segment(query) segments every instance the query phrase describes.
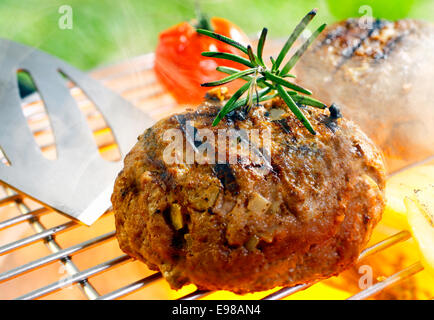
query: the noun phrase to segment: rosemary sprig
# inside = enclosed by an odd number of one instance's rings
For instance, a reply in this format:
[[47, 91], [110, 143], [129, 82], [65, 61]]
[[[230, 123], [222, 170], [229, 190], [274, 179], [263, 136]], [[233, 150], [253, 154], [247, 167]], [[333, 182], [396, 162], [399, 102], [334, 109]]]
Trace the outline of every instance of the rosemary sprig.
[[[294, 114], [312, 134], [316, 134], [315, 130], [298, 105], [307, 105], [318, 108], [326, 108], [325, 104], [311, 97], [311, 91], [289, 81], [288, 78], [295, 78], [295, 76], [289, 73], [296, 63], [311, 44], [316, 38], [325, 28], [325, 24], [321, 25], [304, 43], [295, 53], [284, 66], [280, 71], [279, 69], [281, 64], [292, 46], [303, 31], [316, 14], [316, 8], [307, 14], [296, 27], [289, 37], [280, 52], [276, 60], [272, 56], [270, 59], [272, 65], [269, 69], [265, 64], [263, 58], [263, 50], [268, 30], [263, 28], [259, 40], [257, 49], [255, 54], [251, 46], [245, 46], [225, 36], [203, 29], [197, 29], [198, 33], [221, 41], [238, 49], [249, 58], [247, 58], [233, 54], [221, 52], [202, 52], [203, 56], [216, 58], [233, 61], [249, 67], [245, 70], [240, 70], [233, 68], [221, 66], [217, 67], [218, 72], [219, 71], [230, 75], [220, 80], [202, 84], [202, 86], [208, 87], [221, 85], [237, 79], [241, 79], [247, 82], [234, 93], [217, 115], [213, 122], [213, 126], [217, 125], [224, 116], [238, 108], [246, 107], [247, 113], [253, 105], [253, 100], [257, 103], [271, 99], [279, 95], [288, 107]], [[241, 97], [247, 92], [245, 99]]]

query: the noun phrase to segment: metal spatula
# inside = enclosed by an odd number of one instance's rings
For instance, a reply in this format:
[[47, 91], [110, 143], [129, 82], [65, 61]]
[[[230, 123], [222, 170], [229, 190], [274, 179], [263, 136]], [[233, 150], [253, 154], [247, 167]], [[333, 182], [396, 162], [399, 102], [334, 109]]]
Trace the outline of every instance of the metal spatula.
[[[8, 160], [10, 167], [0, 163], [0, 180], [11, 187], [64, 214], [90, 225], [110, 207], [110, 198], [114, 180], [121, 167], [121, 162], [112, 162], [104, 160], [100, 155], [90, 129], [84, 116], [79, 109], [60, 72], [72, 80], [89, 98], [100, 111], [114, 135], [122, 156], [126, 154], [136, 141], [138, 135], [154, 123], [151, 118], [122, 98], [82, 72], [62, 61], [39, 50], [0, 38], [0, 147]], [[21, 102], [17, 82], [17, 73], [20, 69], [30, 73], [43, 100], [53, 130], [57, 152], [57, 160], [50, 160], [44, 157], [34, 138], [20, 105]]]

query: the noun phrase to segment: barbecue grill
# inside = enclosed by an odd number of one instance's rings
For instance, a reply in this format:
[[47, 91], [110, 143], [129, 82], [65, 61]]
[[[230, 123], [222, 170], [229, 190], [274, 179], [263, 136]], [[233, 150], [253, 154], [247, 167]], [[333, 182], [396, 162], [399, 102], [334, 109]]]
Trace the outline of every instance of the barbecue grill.
[[[330, 288], [331, 292], [324, 289], [324, 299], [336, 298], [363, 299], [372, 298], [394, 286], [398, 287], [408, 279], [422, 273], [423, 267], [419, 261], [400, 266], [387, 275], [374, 279], [373, 285], [362, 290], [356, 282], [351, 287], [358, 287], [357, 291], [344, 289], [349, 279], [342, 276], [317, 283], [311, 283], [288, 288], [278, 288], [265, 292], [240, 296], [227, 293], [199, 291], [192, 284], [178, 291], [171, 290], [160, 274], [147, 269], [145, 265], [122, 253], [115, 238], [113, 213], [109, 210], [91, 227], [84, 226], [52, 210], [45, 207], [4, 185], [0, 185], [0, 299], [7, 299], [117, 299], [128, 298], [161, 299], [238, 298], [284, 299], [304, 290], [304, 298], [310, 298], [309, 293], [316, 288]], [[179, 106], [157, 82], [152, 71], [154, 54], [147, 54], [116, 65], [96, 70], [91, 74], [156, 119], [184, 110], [184, 106]], [[70, 90], [92, 129], [102, 157], [108, 160], [118, 160], [120, 155], [110, 130], [99, 112], [82, 91], [71, 83]], [[22, 100], [22, 108], [38, 144], [47, 158], [54, 159], [56, 155], [54, 141], [42, 101], [37, 93]], [[363, 262], [368, 256], [374, 259], [379, 254], [386, 254], [412, 241], [409, 231], [387, 230], [382, 238], [377, 235], [367, 249], [362, 252], [359, 261]], [[8, 165], [7, 155], [3, 155], [0, 148], [0, 165]], [[333, 288], [333, 281], [345, 284]]]

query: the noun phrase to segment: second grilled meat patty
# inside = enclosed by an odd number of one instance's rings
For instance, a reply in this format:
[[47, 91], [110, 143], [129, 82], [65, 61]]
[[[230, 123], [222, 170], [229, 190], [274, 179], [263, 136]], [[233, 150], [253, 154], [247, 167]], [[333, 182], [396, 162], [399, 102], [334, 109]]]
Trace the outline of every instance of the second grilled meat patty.
[[369, 26], [364, 19], [350, 19], [335, 24], [325, 29], [313, 46], [306, 52], [296, 67], [297, 77], [301, 84], [307, 86], [315, 92], [315, 96], [326, 103], [336, 102], [341, 108], [344, 115], [357, 123], [362, 129], [384, 152], [389, 168], [393, 171], [403, 166], [422, 159], [434, 154], [434, 145], [429, 137], [434, 136], [434, 94], [432, 85], [434, 58], [434, 27], [430, 23], [412, 20], [402, 20], [394, 22], [383, 20], [373, 20]]
[[[172, 116], [160, 121], [141, 135], [136, 145], [126, 157], [124, 168], [116, 180], [112, 201], [116, 220], [117, 237], [122, 250], [147, 264], [151, 269], [160, 271], [173, 288], [177, 289], [188, 283], [193, 283], [202, 289], [215, 290], [221, 289], [244, 293], [297, 284], [332, 276], [352, 265], [367, 242], [374, 227], [379, 220], [384, 206], [385, 171], [381, 155], [369, 139], [350, 121], [338, 118], [339, 113], [333, 108], [330, 116], [328, 111], [307, 108], [303, 109], [318, 135], [311, 135], [292, 113], [283, 111], [279, 119], [274, 119], [277, 110], [286, 110], [282, 101], [276, 98], [271, 104], [254, 108], [248, 116], [238, 111], [225, 118], [214, 128], [211, 123], [220, 109], [220, 104], [207, 102], [196, 110]], [[166, 130], [175, 129], [183, 133], [184, 144], [196, 144], [186, 132], [187, 121], [194, 121], [194, 129], [208, 129], [217, 136], [218, 130], [237, 129], [257, 129], [261, 132], [271, 130], [271, 156], [269, 160], [270, 170], [262, 171], [252, 160], [238, 161], [234, 164], [225, 163], [209, 164], [166, 163], [164, 152], [171, 142], [163, 138]], [[217, 150], [222, 142], [217, 139], [211, 142]], [[251, 141], [256, 151], [263, 152], [263, 148]]]

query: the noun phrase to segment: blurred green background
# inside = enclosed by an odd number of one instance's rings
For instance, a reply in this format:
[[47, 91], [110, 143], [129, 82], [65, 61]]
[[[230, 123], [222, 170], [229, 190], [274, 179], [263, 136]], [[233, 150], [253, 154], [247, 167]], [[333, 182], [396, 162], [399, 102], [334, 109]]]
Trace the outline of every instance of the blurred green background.
[[[86, 70], [136, 56], [154, 50], [158, 38], [158, 33], [176, 23], [194, 18], [194, 0], [188, 0], [57, 0], [0, 0], [0, 36], [37, 47], [61, 58], [82, 69]], [[428, 0], [290, 0], [200, 0], [203, 11], [210, 16], [220, 16], [229, 19], [240, 26], [248, 34], [255, 34], [264, 26], [268, 27], [271, 37], [287, 36], [300, 18], [311, 9], [315, 7], [319, 8], [319, 13], [312, 26], [313, 28], [324, 22], [330, 23], [352, 16], [362, 16], [365, 12], [359, 12], [361, 6], [369, 5], [372, 9], [373, 16], [382, 18], [395, 19], [410, 17], [434, 21], [434, 1]], [[58, 12], [61, 5], [68, 5], [72, 8], [73, 18], [73, 28], [63, 30], [58, 27], [58, 22], [62, 14]]]

